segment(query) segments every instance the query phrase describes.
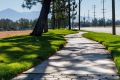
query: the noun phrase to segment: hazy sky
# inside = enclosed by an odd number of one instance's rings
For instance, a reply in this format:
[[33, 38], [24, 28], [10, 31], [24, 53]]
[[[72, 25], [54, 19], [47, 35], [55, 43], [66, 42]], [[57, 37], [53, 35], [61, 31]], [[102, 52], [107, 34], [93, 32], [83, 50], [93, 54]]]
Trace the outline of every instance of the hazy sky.
[[24, 12], [35, 11], [39, 11], [40, 7], [41, 8], [40, 4], [36, 6], [34, 6], [31, 10], [24, 8], [24, 9], [20, 6], [23, 4], [24, 0], [0, 0], [0, 11], [5, 9], [10, 8], [20, 12]]
[[[23, 2], [23, 0], [0, 0], [0, 11], [6, 9], [6, 8], [10, 8], [20, 12], [36, 11], [40, 11], [38, 10], [42, 7], [41, 6], [40, 4], [36, 6], [34, 6], [31, 10], [25, 9], [22, 8], [21, 5]], [[83, 0], [82, 3], [82, 7], [81, 5], [82, 9], [81, 15], [84, 16], [84, 15], [87, 16], [88, 14], [88, 10], [90, 10], [90, 16], [93, 17], [93, 6], [95, 3], [96, 7], [96, 17], [102, 17], [102, 0]], [[105, 10], [106, 13], [105, 14], [107, 18], [111, 18], [111, 1], [113, 0], [105, 0], [105, 6], [106, 12]], [[120, 0], [116, 0], [116, 18], [119, 19], [120, 19], [120, 8], [119, 10], [120, 6]], [[78, 0], [76, 0], [77, 2], [78, 5]]]
[[[104, 0], [82, 0], [83, 2], [82, 3], [82, 7], [81, 5], [82, 9], [82, 13], [81, 11], [82, 15], [86, 15], [87, 17], [88, 13], [88, 10], [90, 10], [90, 16], [93, 17], [94, 13], [93, 15], [94, 10], [93, 9], [93, 5], [96, 5], [96, 17], [98, 17], [98, 18], [103, 16], [102, 11], [103, 13], [102, 9], [103, 9], [102, 5], [103, 7], [102, 1]], [[105, 12], [107, 12], [105, 14], [107, 18], [111, 18], [111, 16], [112, 12], [111, 14], [112, 8], [112, 0], [105, 0], [105, 10], [106, 8]], [[116, 2], [116, 15], [117, 17], [115, 18], [120, 19], [120, 0], [115, 0]]]

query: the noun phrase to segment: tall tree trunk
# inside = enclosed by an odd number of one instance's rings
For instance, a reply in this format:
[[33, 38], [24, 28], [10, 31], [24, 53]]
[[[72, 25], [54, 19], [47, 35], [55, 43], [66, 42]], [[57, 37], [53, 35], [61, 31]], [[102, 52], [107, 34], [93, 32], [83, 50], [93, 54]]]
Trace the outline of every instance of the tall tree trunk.
[[34, 29], [32, 33], [31, 34], [31, 35], [38, 36], [42, 36], [43, 30], [46, 31], [46, 26], [48, 26], [47, 20], [48, 22], [47, 18], [48, 20], [48, 15], [49, 13], [51, 0], [44, 0], [42, 4], [42, 8], [40, 14], [40, 15]]
[[71, 30], [71, 9], [70, 0], [68, 0], [69, 12], [68, 16], [69, 14], [69, 30]]
[[52, 29], [55, 29], [55, 0], [52, 0], [52, 4], [53, 6], [52, 9], [53, 7], [52, 12]]
[[47, 31], [48, 33], [48, 18], [47, 16], [46, 23], [43, 30], [45, 34]]

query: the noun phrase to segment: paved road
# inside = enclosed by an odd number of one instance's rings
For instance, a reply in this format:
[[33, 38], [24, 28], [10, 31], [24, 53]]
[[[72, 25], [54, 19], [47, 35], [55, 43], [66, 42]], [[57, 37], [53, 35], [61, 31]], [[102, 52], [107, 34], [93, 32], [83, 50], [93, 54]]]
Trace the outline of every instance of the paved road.
[[117, 75], [117, 70], [114, 63], [111, 59], [111, 57], [110, 53], [106, 50], [105, 51], [105, 47], [97, 42], [84, 38], [81, 36], [83, 33], [84, 32], [79, 32], [81, 33], [68, 35], [66, 36], [67, 42], [68, 42], [64, 48], [59, 51], [54, 55], [47, 60], [41, 64], [35, 67], [30, 69], [30, 70], [24, 72], [20, 75], [14, 78], [13, 80], [115, 80], [113, 79], [118, 80], [119, 77]]
[[[87, 27], [83, 28], [82, 26], [81, 30], [93, 31], [98, 32], [103, 32], [112, 33], [112, 27]], [[120, 35], [120, 27], [116, 27], [116, 31], [117, 35]]]

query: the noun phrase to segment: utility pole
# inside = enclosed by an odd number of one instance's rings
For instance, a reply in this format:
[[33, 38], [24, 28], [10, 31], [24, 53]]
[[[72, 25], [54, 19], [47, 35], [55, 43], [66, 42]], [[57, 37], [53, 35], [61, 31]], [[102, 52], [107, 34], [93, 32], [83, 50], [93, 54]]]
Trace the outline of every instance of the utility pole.
[[104, 25], [103, 23], [104, 27], [106, 26], [105, 21], [105, 0], [102, 0], [103, 6], [103, 10], [102, 8], [103, 12], [103, 19]]
[[68, 0], [69, 12], [69, 30], [71, 30], [71, 9], [70, 0]]
[[88, 24], [90, 27], [90, 11], [88, 9]]
[[112, 0], [112, 31], [113, 35], [116, 35], [116, 30], [115, 17], [115, 0]]
[[81, 4], [82, 0], [79, 0], [79, 29], [80, 31], [81, 23]]
[[94, 13], [93, 11], [94, 15], [94, 21], [93, 19], [94, 23], [94, 26], [96, 26], [95, 20], [96, 18], [96, 5], [93, 5]]
[[90, 11], [88, 9], [88, 22], [90, 22]]
[[93, 14], [94, 12], [94, 21], [96, 17], [96, 5], [93, 5], [94, 10]]
[[83, 17], [84, 24], [84, 26], [85, 28], [86, 18], [84, 13], [84, 19]]
[[90, 27], [90, 10], [88, 10], [88, 24]]

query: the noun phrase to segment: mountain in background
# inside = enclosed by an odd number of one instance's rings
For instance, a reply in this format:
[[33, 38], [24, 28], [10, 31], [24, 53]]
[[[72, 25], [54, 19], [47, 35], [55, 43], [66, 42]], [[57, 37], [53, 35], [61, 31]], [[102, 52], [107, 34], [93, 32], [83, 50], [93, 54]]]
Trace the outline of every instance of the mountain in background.
[[31, 20], [38, 18], [39, 14], [39, 11], [27, 12], [18, 12], [12, 9], [9, 8], [1, 11], [0, 12], [0, 19], [4, 19], [2, 18], [6, 19], [6, 18], [10, 19], [14, 21], [19, 20], [21, 18], [25, 18]]
[[[41, 13], [39, 11], [25, 12], [18, 12], [12, 9], [9, 8], [1, 11], [0, 12], [0, 19], [7, 19], [5, 18], [10, 19], [14, 21], [19, 20], [21, 18], [25, 18], [31, 20], [33, 20], [39, 17], [39, 13]], [[78, 14], [76, 17], [75, 23], [76, 22], [78, 22], [78, 16], [77, 18]], [[81, 20], [83, 20], [83, 16], [81, 16]], [[51, 16], [52, 15], [47, 16], [50, 18]], [[87, 21], [87, 17], [85, 17], [86, 19]], [[92, 19], [91, 17], [90, 19]]]

